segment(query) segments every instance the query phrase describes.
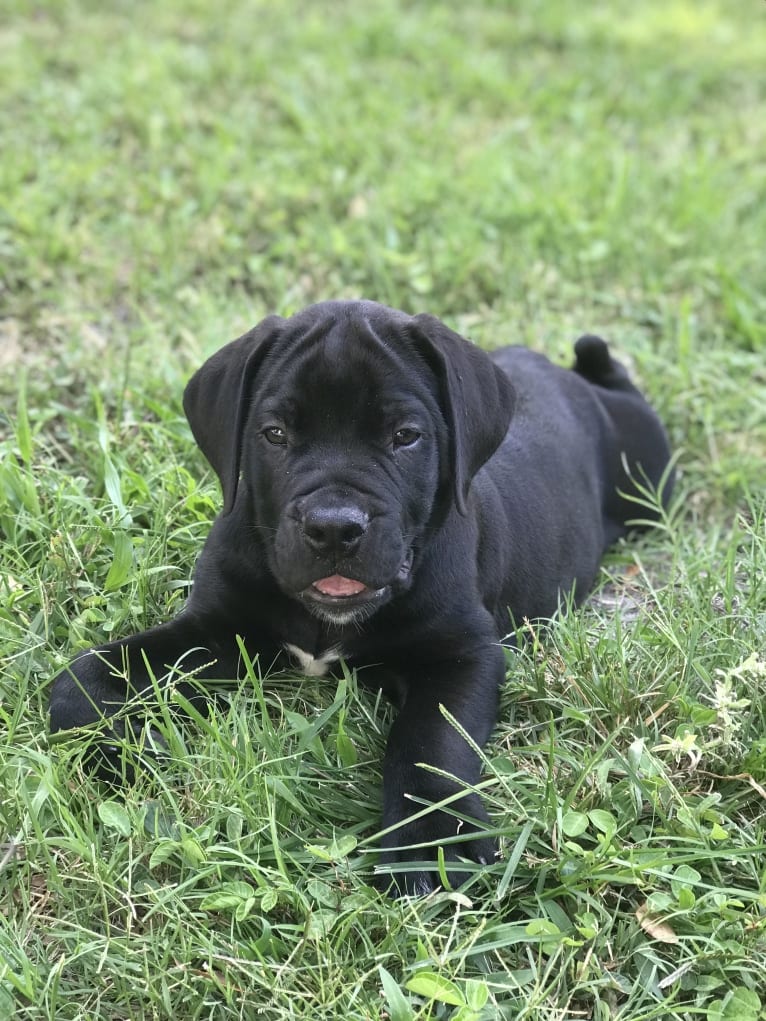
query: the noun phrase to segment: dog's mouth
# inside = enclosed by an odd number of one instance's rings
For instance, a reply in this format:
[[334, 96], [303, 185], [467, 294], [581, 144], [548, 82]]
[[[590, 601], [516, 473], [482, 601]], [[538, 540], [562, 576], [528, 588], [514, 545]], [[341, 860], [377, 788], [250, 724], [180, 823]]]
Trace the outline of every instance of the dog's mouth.
[[345, 599], [357, 596], [369, 591], [367, 586], [359, 581], [336, 574], [316, 581], [310, 586], [323, 597], [336, 599]]
[[315, 607], [320, 616], [325, 616], [338, 622], [346, 622], [358, 616], [366, 616], [376, 604], [385, 598], [396, 584], [406, 581], [412, 568], [413, 552], [409, 550], [394, 580], [390, 583], [378, 588], [373, 588], [360, 580], [339, 574], [335, 574], [318, 579], [301, 592], [301, 597]]
[[370, 587], [359, 580], [336, 574], [315, 581], [301, 592], [301, 598], [313, 615], [334, 625], [339, 626], [367, 619], [387, 597], [390, 587], [386, 586], [376, 589]]

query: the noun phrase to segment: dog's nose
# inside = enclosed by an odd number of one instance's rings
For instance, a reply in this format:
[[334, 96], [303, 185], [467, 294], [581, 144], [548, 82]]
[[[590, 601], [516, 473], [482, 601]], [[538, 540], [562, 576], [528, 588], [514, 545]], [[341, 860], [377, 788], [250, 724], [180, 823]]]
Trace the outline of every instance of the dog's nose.
[[357, 547], [368, 526], [368, 515], [358, 507], [352, 506], [314, 507], [305, 512], [302, 521], [302, 529], [309, 546], [317, 552], [325, 554], [334, 553], [350, 554]]

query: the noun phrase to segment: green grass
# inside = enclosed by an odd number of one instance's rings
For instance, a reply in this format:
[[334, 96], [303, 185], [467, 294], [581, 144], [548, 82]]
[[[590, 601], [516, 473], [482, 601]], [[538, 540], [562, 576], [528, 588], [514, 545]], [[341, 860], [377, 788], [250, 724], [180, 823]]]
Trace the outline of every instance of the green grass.
[[[766, 1017], [766, 390], [764, 4], [705, 0], [479, 3], [129, 2], [10, 1], [0, 27], [0, 660], [0, 1015], [23, 1019], [541, 1019], [754, 1021]], [[439, 316], [486, 347], [523, 341], [565, 362], [580, 331], [602, 331], [630, 363], [665, 420], [680, 461], [676, 501], [662, 528], [609, 554], [596, 596], [510, 657], [500, 723], [486, 751], [485, 795], [504, 850], [497, 864], [470, 875], [462, 891], [391, 903], [370, 887], [378, 841], [381, 756], [392, 712], [348, 677], [339, 683], [250, 673], [224, 711], [183, 730], [161, 706], [157, 716], [171, 755], [124, 794], [101, 786], [82, 771], [80, 746], [46, 738], [48, 682], [74, 651], [174, 615], [220, 498], [180, 412], [182, 383], [207, 354], [270, 311], [290, 312], [316, 299], [360, 295]]]

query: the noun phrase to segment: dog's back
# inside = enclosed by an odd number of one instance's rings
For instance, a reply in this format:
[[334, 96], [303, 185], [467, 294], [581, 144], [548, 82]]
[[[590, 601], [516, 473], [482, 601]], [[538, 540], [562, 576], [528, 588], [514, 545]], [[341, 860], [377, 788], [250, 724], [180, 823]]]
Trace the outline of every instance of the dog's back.
[[574, 369], [559, 368], [541, 354], [522, 347], [508, 347], [493, 352], [491, 358], [510, 377], [516, 392], [516, 406], [506, 438], [474, 482], [479, 499], [508, 522], [505, 549], [496, 549], [483, 567], [489, 577], [504, 579], [496, 600], [501, 614], [506, 606], [530, 616], [546, 617], [555, 612], [562, 593], [573, 592], [576, 602], [587, 595], [604, 550], [633, 527], [630, 522], [657, 518], [659, 509], [638, 505], [642, 491], [662, 489], [662, 503], [668, 502], [672, 486], [672, 474], [668, 472], [669, 446], [658, 417], [600, 338], [586, 337], [577, 342]]
[[[574, 372], [591, 383], [599, 400], [606, 410], [616, 430], [621, 457], [619, 477], [613, 499], [609, 502], [608, 513], [614, 521], [622, 523], [639, 519], [649, 522], [658, 520], [661, 507], [667, 507], [673, 490], [674, 474], [670, 463], [670, 449], [666, 433], [656, 413], [631, 380], [626, 369], [611, 356], [607, 345], [601, 338], [585, 334], [576, 342]], [[653, 507], [643, 499], [644, 495], [657, 497], [657, 505]], [[642, 506], [637, 506], [636, 497], [642, 498]]]
[[[624, 366], [612, 356], [605, 341], [595, 335], [584, 335], [575, 342], [575, 361], [570, 371], [554, 365], [544, 356], [520, 347], [508, 347], [494, 352], [492, 357], [517, 385], [517, 392], [534, 394], [533, 407], [520, 406], [517, 411], [528, 416], [530, 423], [550, 434], [551, 425], [561, 433], [561, 453], [572, 457], [571, 444], [579, 442], [584, 446], [593, 445], [600, 462], [600, 471], [607, 469], [604, 512], [616, 534], [611, 536], [610, 542], [626, 531], [626, 523], [636, 518], [657, 520], [660, 506], [666, 507], [672, 494], [674, 475], [669, 467], [670, 449], [666, 433], [657, 414], [633, 382]], [[635, 499], [645, 493], [657, 493], [658, 507], [638, 507]]]

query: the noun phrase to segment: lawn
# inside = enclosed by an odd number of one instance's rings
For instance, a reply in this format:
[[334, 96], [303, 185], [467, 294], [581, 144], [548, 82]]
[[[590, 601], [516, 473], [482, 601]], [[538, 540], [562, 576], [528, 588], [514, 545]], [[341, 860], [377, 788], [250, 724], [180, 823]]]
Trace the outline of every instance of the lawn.
[[[766, 5], [756, 0], [612, 0], [598, 5], [532, 0], [329, 2], [7, 0], [0, 29], [0, 1017], [26, 1019], [450, 1019], [757, 1021], [766, 1017], [766, 65]], [[389, 901], [371, 886], [378, 839], [382, 750], [392, 711], [355, 683], [249, 673], [216, 715], [185, 728], [159, 709], [171, 756], [122, 792], [88, 777], [77, 740], [48, 740], [45, 718], [50, 679], [76, 650], [150, 626], [179, 611], [196, 556], [220, 503], [217, 482], [194, 445], [179, 402], [184, 382], [205, 356], [271, 311], [287, 314], [313, 301], [353, 295], [437, 315], [484, 347], [524, 342], [565, 363], [580, 332], [601, 332], [630, 365], [666, 422], [678, 460], [678, 491], [660, 528], [610, 552], [591, 602], [536, 632], [509, 662], [500, 723], [486, 751], [483, 792], [503, 847], [499, 861], [426, 900]]]

